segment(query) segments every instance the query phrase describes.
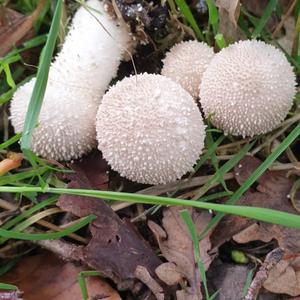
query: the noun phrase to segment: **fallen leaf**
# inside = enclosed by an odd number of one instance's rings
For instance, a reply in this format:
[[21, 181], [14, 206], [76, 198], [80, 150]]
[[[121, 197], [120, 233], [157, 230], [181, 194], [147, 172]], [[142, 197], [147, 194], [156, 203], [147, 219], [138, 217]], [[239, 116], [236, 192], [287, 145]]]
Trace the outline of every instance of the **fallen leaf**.
[[217, 299], [220, 300], [238, 299], [242, 299], [243, 293], [243, 289], [245, 285], [247, 276], [250, 270], [249, 266], [242, 265], [238, 265], [226, 263], [216, 258], [207, 272], [208, 282], [211, 290], [211, 294], [219, 290]]
[[[81, 268], [75, 266], [71, 263], [64, 262], [51, 253], [45, 252], [41, 254], [24, 258], [21, 262], [8, 273], [0, 278], [1, 282], [9, 283], [15, 285], [24, 292], [24, 299], [29, 300], [66, 300], [83, 299], [77, 277], [82, 270]], [[121, 300], [121, 299], [117, 292], [113, 289], [104, 281], [99, 277], [88, 277], [86, 280], [87, 288], [90, 299]]]
[[243, 38], [243, 34], [241, 30], [238, 28], [237, 23], [240, 13], [240, 1], [238, 0], [217, 0], [216, 3], [219, 9], [219, 32], [222, 33], [227, 43], [232, 43]]
[[268, 278], [263, 285], [263, 287], [271, 292], [281, 294], [287, 294], [291, 296], [300, 296], [300, 257], [290, 260], [281, 260], [270, 272]]
[[[90, 225], [90, 229], [92, 238], [87, 246], [83, 250], [83, 261], [91, 267], [99, 271], [119, 284], [124, 283], [128, 280], [128, 287], [132, 285], [130, 281], [135, 279], [135, 271], [138, 265], [146, 267], [152, 276], [156, 267], [160, 264], [159, 260], [149, 247], [135, 231], [119, 218], [111, 208], [102, 200], [95, 198], [65, 195], [62, 195], [59, 199], [57, 205], [64, 210], [72, 213], [77, 216], [82, 217], [92, 214], [96, 215], [97, 219]], [[84, 188], [75, 182], [73, 182], [68, 185], [69, 188]]]
[[23, 155], [20, 153], [9, 153], [8, 157], [0, 162], [0, 176], [1, 176], [12, 170], [17, 168], [20, 166], [23, 159]]
[[175, 264], [171, 262], [166, 262], [168, 263], [164, 263], [157, 267], [155, 271], [158, 277], [164, 282], [168, 285], [175, 285], [179, 283], [182, 279], [182, 276], [179, 271], [176, 265], [177, 264]]
[[25, 16], [17, 12], [5, 7], [1, 7], [0, 16], [1, 20], [0, 21], [0, 57], [3, 56], [9, 52], [11, 48], [20, 43], [32, 37], [30, 31], [33, 27], [34, 24], [38, 18], [46, 3], [46, 0], [40, 0], [36, 9], [30, 16]]
[[237, 26], [237, 21], [239, 17], [240, 11], [240, 0], [216, 0], [216, 5], [222, 10], [224, 9], [228, 14], [229, 19], [233, 24], [236, 28]]
[[[88, 245], [82, 249], [83, 256], [82, 261], [89, 266], [105, 275], [113, 280], [123, 288], [131, 288], [136, 278], [135, 273], [137, 266], [144, 266], [152, 276], [156, 276], [154, 271], [161, 263], [150, 247], [136, 231], [119, 217], [103, 200], [96, 198], [67, 195], [62, 195], [59, 199], [57, 204], [60, 208], [77, 216], [82, 217], [92, 214], [96, 215], [97, 219], [90, 225], [90, 229], [92, 237]], [[75, 162], [71, 167], [77, 172], [70, 175], [72, 180], [68, 185], [69, 188], [88, 188], [97, 189], [102, 186], [107, 187], [107, 178], [106, 171], [108, 167], [98, 152], [86, 157], [83, 160]]]
[[[239, 243], [245, 243], [256, 240], [267, 242], [273, 239], [277, 240], [280, 248], [284, 249], [289, 252], [295, 253], [300, 251], [300, 247], [299, 230], [280, 226], [262, 222], [256, 222], [245, 218], [230, 216], [226, 216], [219, 224], [216, 228], [212, 237], [214, 247], [218, 246], [232, 237]], [[293, 181], [286, 177], [286, 173], [279, 171], [266, 171], [260, 178], [255, 192], [249, 191], [239, 200], [239, 205], [253, 206], [273, 209], [287, 212], [297, 214], [297, 212], [292, 206], [290, 202], [289, 195]], [[246, 155], [235, 169], [235, 175], [239, 184], [242, 184], [256, 168], [261, 162], [257, 159]]]
[[[299, 230], [280, 226], [262, 222], [256, 222], [252, 220], [239, 217], [230, 216], [226, 216], [217, 226], [211, 239], [215, 248], [232, 237], [237, 242], [242, 244], [257, 240], [267, 242], [276, 239], [280, 248], [284, 249], [288, 253], [297, 255], [300, 251], [300, 235]], [[282, 171], [267, 171], [259, 178], [257, 188], [247, 192], [240, 200], [238, 204], [242, 205], [269, 208], [290, 213], [297, 214], [297, 212], [293, 207], [289, 198], [289, 194], [293, 184], [292, 180], [286, 177], [286, 173]], [[280, 293], [286, 293], [287, 286], [292, 296], [298, 295], [300, 272], [299, 261], [291, 260], [288, 264], [280, 262], [280, 267], [285, 266], [284, 270], [279, 269], [278, 265], [270, 274], [266, 282], [269, 291]], [[245, 181], [261, 162], [257, 159], [246, 155], [235, 169], [236, 179], [240, 185]], [[293, 269], [294, 264], [298, 266], [297, 270]]]
[[73, 179], [82, 182], [82, 184], [88, 185], [95, 189], [103, 190], [107, 190], [108, 186], [108, 165], [106, 161], [102, 157], [101, 152], [97, 151], [93, 151], [83, 158], [75, 161], [67, 165], [71, 168], [71, 169], [75, 171], [75, 177], [72, 177], [72, 173], [67, 177], [72, 180]]
[[[148, 225], [158, 242], [162, 255], [166, 258], [168, 262], [176, 265], [176, 271], [180, 277], [184, 277], [188, 282], [189, 288], [178, 291], [176, 293], [178, 299], [202, 299], [200, 284], [200, 275], [197, 267], [195, 261], [193, 244], [188, 230], [180, 215], [181, 207], [170, 207], [164, 210], [162, 222], [163, 228], [151, 221], [148, 222]], [[193, 209], [189, 209], [192, 218], [199, 235], [211, 219], [210, 213], [204, 211], [198, 213]], [[211, 258], [208, 253], [211, 247], [209, 236], [208, 234], [205, 238], [200, 241], [201, 259], [205, 266], [206, 271], [211, 263]], [[173, 281], [174, 274], [170, 275], [172, 278], [165, 279], [166, 273], [161, 278], [158, 270], [157, 274], [161, 280], [167, 283]]]

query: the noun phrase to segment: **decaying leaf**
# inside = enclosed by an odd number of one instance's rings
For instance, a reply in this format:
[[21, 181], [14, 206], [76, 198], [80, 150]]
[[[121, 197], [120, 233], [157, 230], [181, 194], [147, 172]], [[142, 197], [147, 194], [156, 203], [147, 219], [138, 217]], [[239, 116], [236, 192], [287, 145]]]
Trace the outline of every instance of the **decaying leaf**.
[[[77, 216], [82, 217], [92, 214], [96, 215], [97, 219], [90, 225], [90, 229], [92, 237], [88, 245], [82, 249], [82, 261], [89, 266], [99, 271], [119, 284], [123, 289], [132, 287], [135, 279], [136, 279], [135, 272], [138, 266], [144, 266], [152, 276], [155, 275], [154, 271], [161, 262], [141, 236], [139, 236], [133, 227], [122, 221], [118, 216], [103, 200], [95, 198], [66, 195], [62, 195], [57, 202], [60, 208]], [[71, 175], [72, 180], [67, 187], [74, 188], [90, 188], [97, 189], [105, 183], [107, 178], [105, 174], [107, 166], [102, 160], [99, 152], [90, 155], [93, 157], [87, 157], [72, 167], [77, 172]], [[92, 161], [95, 167], [89, 168]]]
[[[289, 252], [295, 253], [300, 251], [300, 247], [299, 230], [261, 222], [258, 223], [253, 221], [238, 217], [226, 216], [217, 227], [212, 238], [214, 246], [219, 245], [234, 236], [234, 240], [240, 243], [246, 243], [255, 240], [259, 240], [267, 242], [273, 239], [277, 240], [280, 247]], [[256, 192], [248, 191], [241, 199], [239, 203], [241, 205], [254, 206], [274, 209], [291, 213], [297, 214], [297, 212], [292, 206], [290, 202], [289, 195], [293, 182], [285, 176], [285, 172], [277, 171], [267, 171], [260, 177]], [[256, 168], [261, 162], [254, 157], [246, 156], [235, 169], [235, 175], [239, 184], [242, 184]]]
[[[81, 291], [77, 278], [82, 269], [73, 265], [72, 263], [66, 263], [57, 258], [56, 256], [47, 252], [41, 254], [24, 258], [19, 264], [8, 273], [0, 278], [1, 282], [9, 283], [18, 286], [18, 288], [24, 292], [23, 297], [27, 300], [67, 300], [82, 299]], [[88, 292], [90, 299], [121, 300], [121, 299], [117, 292], [111, 288], [108, 284], [99, 277], [88, 277], [86, 280]]]
[[228, 43], [231, 43], [242, 38], [242, 33], [239, 29], [237, 25], [237, 21], [239, 17], [240, 13], [240, 1], [238, 0], [216, 0], [216, 5], [218, 6], [219, 10], [219, 32], [221, 32]]
[[183, 278], [182, 279], [182, 275], [179, 271], [175, 263], [169, 262], [165, 263], [164, 263], [157, 267], [155, 271], [157, 275], [162, 281], [171, 286], [171, 285], [175, 285], [179, 283]]
[[[160, 279], [167, 283], [175, 283], [180, 277], [185, 278], [188, 282], [189, 288], [178, 291], [176, 293], [178, 299], [202, 299], [200, 285], [200, 276], [195, 261], [193, 244], [190, 235], [186, 226], [180, 215], [181, 207], [170, 207], [164, 210], [162, 222], [163, 228], [151, 221], [147, 223], [156, 238], [163, 256], [169, 261], [167, 262], [174, 264], [176, 268], [171, 267], [168, 274], [168, 268], [164, 269], [165, 273], [161, 276], [160, 269], [156, 272]], [[198, 213], [193, 209], [189, 209], [192, 218], [198, 233], [200, 234], [211, 218], [210, 214], [205, 211]], [[207, 270], [211, 262], [211, 257], [207, 254], [211, 247], [209, 236], [208, 234], [200, 243], [201, 258]], [[171, 274], [177, 272], [177, 275]]]
[[239, 17], [240, 11], [240, 1], [238, 0], [216, 0], [216, 5], [218, 6], [220, 11], [225, 10], [228, 14], [229, 19], [236, 28], [237, 26], [237, 21]]
[[218, 289], [219, 291], [217, 300], [242, 299], [243, 291], [248, 273], [250, 272], [249, 266], [241, 265], [236, 265], [223, 262], [217, 258], [212, 264], [207, 273], [208, 278], [208, 282], [211, 287], [212, 292], [210, 293], [216, 292]]
[[[216, 228], [212, 237], [212, 241], [215, 247], [221, 244], [232, 237], [237, 243], [245, 243], [257, 240], [267, 242], [276, 239], [280, 248], [284, 249], [288, 253], [297, 255], [300, 251], [300, 235], [299, 230], [261, 222], [257, 222], [240, 217], [226, 216], [219, 224]], [[291, 204], [289, 194], [293, 184], [292, 180], [286, 177], [286, 173], [281, 171], [266, 171], [259, 179], [257, 188], [249, 191], [241, 198], [239, 205], [244, 205], [268, 208], [298, 214]], [[270, 274], [265, 284], [267, 289], [273, 292], [280, 293], [286, 293], [286, 286], [290, 291], [290, 295], [298, 295], [299, 283], [298, 279], [300, 275], [299, 259], [287, 262], [281, 261], [278, 266], [274, 268]], [[246, 156], [235, 169], [236, 179], [240, 185], [245, 181], [261, 162], [254, 157]]]
[[34, 23], [35, 23], [44, 7], [46, 2], [45, 0], [40, 0], [36, 9], [30, 16], [25, 16], [19, 13], [8, 8], [2, 7], [0, 9], [0, 57], [5, 55], [14, 46], [23, 41], [32, 37], [32, 33], [29, 32], [33, 27]]
[[287, 294], [293, 296], [300, 296], [300, 257], [290, 260], [286, 259], [280, 261], [270, 273], [268, 278], [265, 282], [263, 286], [268, 290], [274, 293], [283, 294]]

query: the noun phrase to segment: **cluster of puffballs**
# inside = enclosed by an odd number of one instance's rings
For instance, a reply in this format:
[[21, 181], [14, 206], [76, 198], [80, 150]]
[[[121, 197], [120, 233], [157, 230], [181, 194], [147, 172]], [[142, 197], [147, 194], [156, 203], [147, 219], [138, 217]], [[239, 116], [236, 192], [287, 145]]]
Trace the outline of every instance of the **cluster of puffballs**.
[[[175, 181], [191, 170], [202, 152], [205, 138], [205, 125], [197, 103], [199, 101], [205, 116], [218, 128], [223, 130], [225, 134], [248, 136], [263, 134], [274, 129], [284, 119], [291, 108], [296, 90], [296, 79], [291, 66], [282, 52], [272, 46], [260, 41], [250, 40], [237, 42], [215, 54], [212, 48], [203, 43], [195, 41], [182, 42], [173, 46], [164, 59], [161, 75], [144, 73], [128, 77], [118, 82], [105, 93], [112, 78], [116, 75], [119, 64], [130, 43], [131, 36], [125, 24], [121, 24], [107, 14], [104, 4], [97, 0], [88, 0], [85, 7], [79, 8], [74, 17], [68, 34], [61, 50], [51, 66], [48, 83], [39, 119], [39, 123], [33, 134], [32, 150], [40, 156], [57, 160], [69, 160], [79, 158], [90, 150], [98, 143], [98, 147], [112, 168], [128, 179], [147, 184], [160, 184]], [[27, 110], [35, 80], [33, 79], [15, 91], [11, 104], [11, 122], [16, 132], [22, 131]]]

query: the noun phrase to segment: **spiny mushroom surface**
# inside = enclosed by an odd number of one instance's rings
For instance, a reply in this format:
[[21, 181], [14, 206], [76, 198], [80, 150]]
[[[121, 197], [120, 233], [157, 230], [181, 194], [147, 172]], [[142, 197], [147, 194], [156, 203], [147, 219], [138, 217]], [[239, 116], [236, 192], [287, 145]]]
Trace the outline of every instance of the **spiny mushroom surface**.
[[213, 49], [206, 44], [201, 42], [195, 41], [185, 41], [174, 45], [166, 55], [165, 59], [163, 61], [163, 66], [161, 74], [170, 78], [181, 85], [185, 89], [195, 98], [199, 96], [199, 88], [203, 74], [214, 55]]
[[215, 55], [203, 76], [200, 88], [200, 101], [206, 117], [211, 116], [211, 121], [216, 127], [224, 130], [225, 134], [240, 135], [244, 137], [263, 134], [272, 130], [284, 119], [291, 108], [296, 90], [295, 88], [296, 80], [293, 69], [282, 52], [274, 47], [263, 42], [254, 40], [247, 40], [238, 42], [222, 50]]
[[128, 179], [142, 183], [151, 184], [159, 184], [174, 181], [190, 171], [201, 153], [204, 144], [205, 130], [201, 114], [192, 97], [178, 84], [165, 76], [144, 73], [136, 76], [132, 76], [124, 79], [111, 88], [104, 96], [98, 110], [96, 125], [98, 145], [99, 149], [112, 168]]
[[[118, 25], [107, 13], [104, 8], [104, 4], [97, 0], [90, 0], [85, 3], [88, 8], [82, 7], [76, 12], [62, 49], [51, 66], [47, 87], [39, 119], [39, 123], [33, 134], [32, 149], [35, 153], [44, 157], [59, 160], [68, 160], [80, 157], [96, 145], [96, 135], [95, 124], [96, 114], [100, 100], [112, 78], [115, 76], [124, 51], [130, 38], [127, 29]], [[22, 132], [26, 113], [35, 81], [34, 79], [19, 88], [14, 95], [10, 108], [12, 124], [16, 132]]]

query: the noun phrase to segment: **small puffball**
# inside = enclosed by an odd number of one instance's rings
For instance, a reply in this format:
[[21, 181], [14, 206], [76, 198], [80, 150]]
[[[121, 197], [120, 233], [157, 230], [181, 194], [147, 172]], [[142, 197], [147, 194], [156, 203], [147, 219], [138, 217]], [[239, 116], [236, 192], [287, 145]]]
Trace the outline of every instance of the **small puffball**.
[[273, 46], [260, 41], [251, 40], [237, 42], [224, 49], [215, 55], [203, 76], [200, 88], [200, 101], [206, 117], [210, 117], [213, 124], [218, 128], [223, 129], [225, 134], [240, 135], [244, 137], [263, 134], [272, 130], [284, 119], [291, 108], [293, 103], [293, 98], [296, 92], [296, 78], [292, 67], [282, 52]]
[[185, 89], [196, 99], [199, 95], [199, 88], [202, 78], [203, 74], [214, 55], [213, 49], [206, 44], [202, 42], [194, 41], [185, 41], [174, 45], [166, 55], [165, 59], [163, 61], [162, 75], [166, 76], [170, 78], [174, 81], [178, 83]]
[[128, 179], [147, 184], [160, 184], [174, 181], [190, 171], [201, 153], [204, 144], [205, 134], [205, 129], [199, 109], [191, 96], [178, 84], [163, 75], [145, 74], [128, 77], [120, 81], [105, 94], [98, 111], [96, 125], [98, 145], [99, 149], [112, 168]]
[[[86, 7], [80, 7], [74, 17], [62, 48], [50, 68], [47, 86], [39, 118], [38, 125], [34, 131], [31, 147], [32, 151], [43, 157], [59, 160], [69, 160], [80, 157], [96, 146], [96, 133], [95, 126], [96, 114], [100, 100], [111, 80], [116, 74], [123, 53], [130, 39], [127, 28], [118, 25], [107, 13], [104, 8], [104, 4], [97, 0], [90, 0], [86, 2]], [[10, 108], [12, 125], [17, 133], [22, 131], [27, 110], [35, 82], [35, 77], [16, 91], [13, 97]]]

